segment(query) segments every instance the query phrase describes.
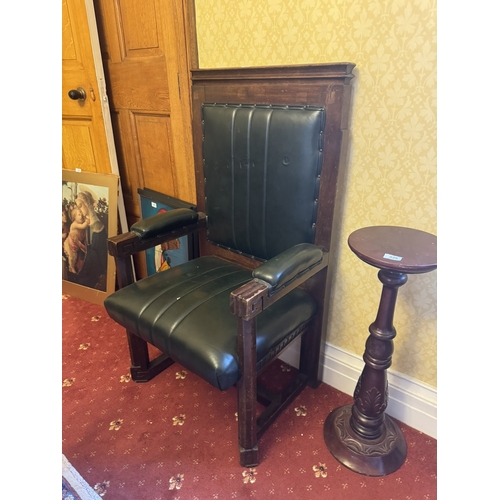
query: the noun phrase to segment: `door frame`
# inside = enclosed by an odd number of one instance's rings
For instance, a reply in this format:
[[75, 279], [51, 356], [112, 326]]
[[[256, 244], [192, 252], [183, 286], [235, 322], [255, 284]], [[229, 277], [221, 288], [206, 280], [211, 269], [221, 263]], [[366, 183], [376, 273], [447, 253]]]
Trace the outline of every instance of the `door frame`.
[[118, 211], [120, 228], [122, 233], [128, 232], [128, 225], [120, 179], [120, 175], [111, 120], [111, 115], [107, 93], [105, 75], [102, 60], [100, 44], [94, 7], [92, 0], [84, 0], [86, 11], [95, 71], [98, 87], [99, 102], [101, 106], [105, 132], [111, 168], [112, 173], [118, 175], [119, 180], [118, 185]]

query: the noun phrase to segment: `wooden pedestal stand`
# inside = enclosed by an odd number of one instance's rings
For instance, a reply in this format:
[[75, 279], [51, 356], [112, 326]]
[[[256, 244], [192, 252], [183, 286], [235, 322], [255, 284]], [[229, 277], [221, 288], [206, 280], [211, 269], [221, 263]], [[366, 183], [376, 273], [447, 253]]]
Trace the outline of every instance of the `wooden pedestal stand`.
[[359, 379], [354, 394], [354, 404], [341, 407], [334, 410], [328, 415], [324, 427], [324, 437], [326, 445], [334, 457], [351, 470], [369, 476], [382, 476], [392, 473], [402, 465], [406, 457], [407, 447], [403, 434], [395, 422], [385, 414], [388, 399], [387, 370], [392, 363], [393, 341], [396, 335], [393, 320], [398, 288], [406, 283], [408, 274], [426, 273], [437, 268], [437, 239], [434, 235], [410, 228], [387, 226], [375, 226], [357, 230], [350, 235], [348, 243], [352, 251], [363, 261], [380, 269], [378, 276], [383, 285], [380, 303], [376, 319], [369, 327], [370, 334], [367, 340], [364, 355], [365, 366]]

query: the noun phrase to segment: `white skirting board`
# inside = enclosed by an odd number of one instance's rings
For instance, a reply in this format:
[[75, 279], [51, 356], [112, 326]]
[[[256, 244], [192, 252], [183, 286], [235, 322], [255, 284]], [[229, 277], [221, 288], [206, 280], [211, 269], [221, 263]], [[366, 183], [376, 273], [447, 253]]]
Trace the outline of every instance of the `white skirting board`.
[[[419, 430], [425, 434], [437, 439], [437, 390], [422, 382], [407, 376], [394, 372], [389, 369], [387, 374], [389, 398], [386, 413], [415, 429]], [[322, 381], [327, 384], [347, 394], [352, 395], [364, 365], [362, 358], [337, 347], [326, 343]], [[280, 357], [286, 363], [298, 368], [300, 345], [300, 340], [291, 345]]]

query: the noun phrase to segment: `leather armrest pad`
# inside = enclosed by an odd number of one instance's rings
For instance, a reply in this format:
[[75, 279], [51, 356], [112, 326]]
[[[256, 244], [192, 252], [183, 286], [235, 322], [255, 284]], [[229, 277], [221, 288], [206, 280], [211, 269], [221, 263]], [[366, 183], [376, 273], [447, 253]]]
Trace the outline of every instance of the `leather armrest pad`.
[[253, 277], [269, 284], [274, 288], [279, 288], [295, 278], [300, 274], [308, 269], [321, 262], [323, 255], [321, 249], [314, 245], [307, 243], [303, 243], [294, 246], [262, 264], [253, 271]]
[[194, 223], [198, 221], [198, 213], [190, 209], [184, 208], [178, 208], [149, 217], [136, 223], [131, 226], [130, 231], [138, 236], [141, 241], [160, 236], [174, 230]]

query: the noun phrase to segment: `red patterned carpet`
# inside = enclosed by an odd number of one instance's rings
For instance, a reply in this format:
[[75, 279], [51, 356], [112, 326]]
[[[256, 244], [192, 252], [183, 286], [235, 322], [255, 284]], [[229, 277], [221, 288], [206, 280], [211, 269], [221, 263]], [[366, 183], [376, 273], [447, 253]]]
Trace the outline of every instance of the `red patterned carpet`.
[[[124, 330], [108, 318], [105, 308], [63, 295], [63, 378], [62, 385], [63, 433], [62, 452], [85, 480], [104, 500], [220, 500], [244, 498], [267, 499], [432, 500], [437, 498], [436, 440], [401, 423], [408, 446], [407, 460], [399, 470], [385, 477], [368, 477], [357, 474], [340, 465], [327, 449], [323, 440], [323, 423], [329, 412], [336, 407], [352, 402], [352, 398], [323, 383], [315, 390], [307, 388], [259, 441], [261, 464], [252, 470], [239, 467], [236, 416], [236, 390], [218, 391], [193, 374], [175, 364], [146, 384], [137, 384], [130, 380], [128, 350]], [[290, 366], [277, 361], [264, 378], [273, 383], [286, 377]]]

